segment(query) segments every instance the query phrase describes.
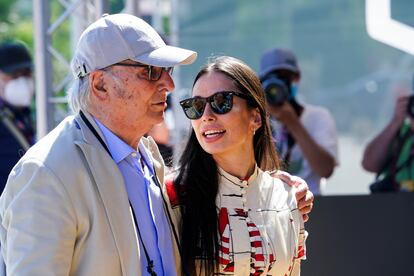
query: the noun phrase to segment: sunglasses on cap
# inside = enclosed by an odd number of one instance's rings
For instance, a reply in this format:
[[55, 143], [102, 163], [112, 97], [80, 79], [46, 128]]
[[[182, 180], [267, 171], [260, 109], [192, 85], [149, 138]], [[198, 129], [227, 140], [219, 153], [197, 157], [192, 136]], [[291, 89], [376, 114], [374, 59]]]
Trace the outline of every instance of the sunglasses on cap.
[[171, 76], [173, 72], [174, 67], [159, 67], [143, 64], [136, 63], [132, 64], [126, 63], [117, 63], [112, 66], [117, 66], [136, 67], [146, 67], [148, 70], [148, 76], [146, 79], [150, 81], [158, 81], [161, 77], [163, 71], [165, 71]]
[[212, 111], [216, 114], [222, 115], [230, 112], [233, 106], [233, 96], [237, 96], [244, 99], [249, 100], [253, 100], [249, 96], [240, 92], [232, 91], [220, 91], [208, 97], [202, 97], [198, 96], [180, 101], [180, 104], [186, 116], [191, 120], [195, 120], [201, 118], [204, 112], [206, 104], [209, 103]]

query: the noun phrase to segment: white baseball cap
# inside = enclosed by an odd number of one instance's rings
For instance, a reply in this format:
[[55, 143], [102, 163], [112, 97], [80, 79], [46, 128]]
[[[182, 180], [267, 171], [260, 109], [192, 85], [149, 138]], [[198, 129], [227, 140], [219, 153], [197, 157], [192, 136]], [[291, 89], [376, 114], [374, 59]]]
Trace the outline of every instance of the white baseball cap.
[[128, 59], [145, 64], [160, 67], [171, 67], [177, 65], [192, 64], [195, 60], [198, 54], [193, 51], [177, 47], [166, 45], [158, 33], [148, 24], [143, 20], [135, 16], [128, 14], [114, 14], [112, 15], [104, 15], [98, 20], [90, 25], [82, 34], [79, 41], [71, 63], [72, 72], [76, 78], [84, 77], [93, 71], [104, 68], [122, 61]]

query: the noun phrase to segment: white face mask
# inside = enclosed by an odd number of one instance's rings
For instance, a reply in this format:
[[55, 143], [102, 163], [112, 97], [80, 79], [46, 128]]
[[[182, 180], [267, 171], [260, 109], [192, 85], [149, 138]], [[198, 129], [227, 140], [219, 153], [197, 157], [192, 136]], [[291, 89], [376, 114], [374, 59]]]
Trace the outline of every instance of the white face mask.
[[14, 106], [22, 107], [26, 107], [30, 106], [32, 98], [34, 92], [33, 85], [33, 80], [28, 77], [20, 77], [9, 81], [4, 88], [4, 99], [10, 104]]

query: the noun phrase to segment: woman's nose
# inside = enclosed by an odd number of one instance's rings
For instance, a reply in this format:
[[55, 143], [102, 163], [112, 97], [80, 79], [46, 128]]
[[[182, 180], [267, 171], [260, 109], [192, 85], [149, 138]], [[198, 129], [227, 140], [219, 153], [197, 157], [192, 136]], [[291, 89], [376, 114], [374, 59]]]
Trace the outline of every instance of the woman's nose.
[[214, 120], [215, 118], [215, 114], [212, 109], [210, 103], [206, 103], [206, 104], [202, 118], [204, 118], [202, 119], [206, 121], [209, 120]]

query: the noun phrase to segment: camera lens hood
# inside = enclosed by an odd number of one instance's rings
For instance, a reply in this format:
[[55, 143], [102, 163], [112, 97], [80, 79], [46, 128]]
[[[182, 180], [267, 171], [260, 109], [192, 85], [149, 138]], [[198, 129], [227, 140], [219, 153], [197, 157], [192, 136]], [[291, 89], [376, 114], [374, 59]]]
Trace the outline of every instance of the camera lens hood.
[[290, 95], [288, 86], [286, 85], [285, 81], [282, 80], [275, 75], [271, 75], [267, 77], [262, 81], [262, 86], [265, 92], [266, 98], [268, 103], [273, 106], [279, 106], [283, 104], [284, 102], [288, 100]]

